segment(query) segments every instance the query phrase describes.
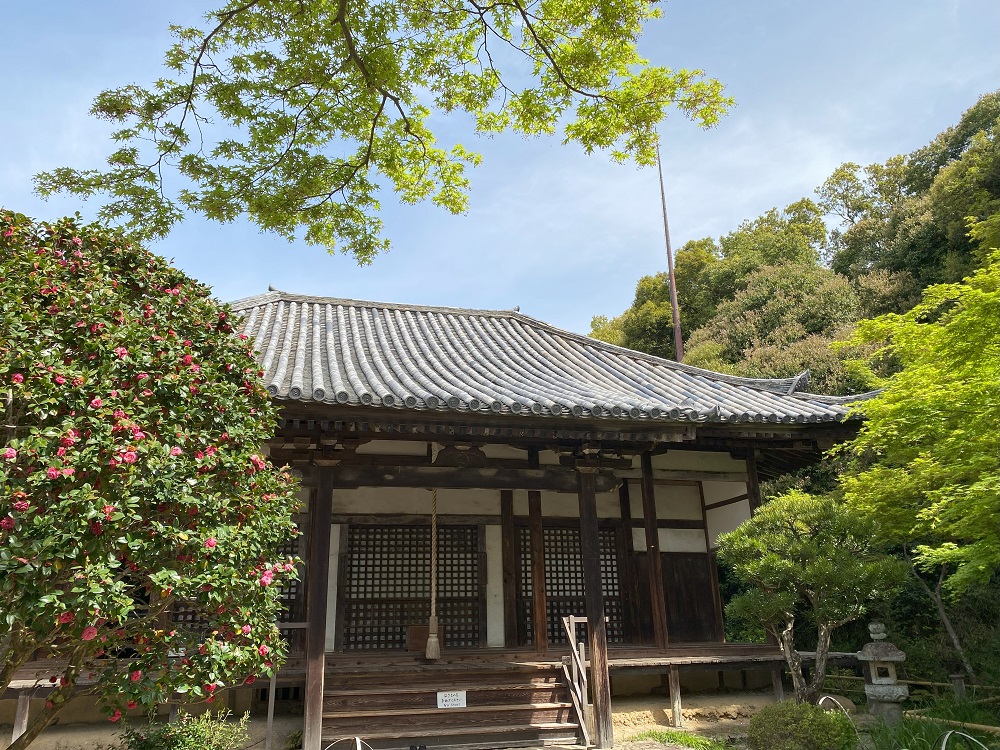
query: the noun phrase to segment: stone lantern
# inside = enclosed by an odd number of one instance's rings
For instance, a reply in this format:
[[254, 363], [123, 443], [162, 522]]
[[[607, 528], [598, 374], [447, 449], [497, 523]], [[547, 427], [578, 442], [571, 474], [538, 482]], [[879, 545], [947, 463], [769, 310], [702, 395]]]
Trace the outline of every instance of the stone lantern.
[[865, 645], [857, 655], [858, 660], [865, 663], [867, 667], [865, 690], [871, 713], [882, 718], [888, 724], [898, 723], [902, 718], [902, 704], [908, 696], [908, 686], [898, 684], [895, 665], [905, 660], [905, 653], [886, 640], [885, 624], [874, 622], [868, 626], [872, 641]]

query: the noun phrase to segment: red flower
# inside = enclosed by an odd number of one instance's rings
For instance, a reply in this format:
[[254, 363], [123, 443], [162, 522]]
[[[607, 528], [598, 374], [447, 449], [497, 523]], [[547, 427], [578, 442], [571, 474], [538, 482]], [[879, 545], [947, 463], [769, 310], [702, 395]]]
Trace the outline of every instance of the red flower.
[[266, 467], [266, 463], [263, 457], [253, 454], [249, 459], [252, 465], [258, 470], [262, 470]]
[[118, 722], [121, 718], [122, 715], [120, 710], [117, 708], [109, 718], [109, 721], [114, 722]]
[[66, 378], [60, 375], [56, 375], [53, 381], [57, 384], [62, 385], [66, 383]]
[[179, 446], [175, 446], [171, 448], [170, 453], [171, 456], [177, 456], [181, 454], [182, 450]]
[[93, 535], [98, 536], [103, 533], [103, 524], [99, 521], [95, 521], [90, 524], [90, 530]]
[[137, 458], [137, 454], [133, 451], [126, 451], [121, 454], [121, 462], [128, 464], [132, 464], [136, 462]]
[[15, 522], [14, 518], [8, 515], [1, 519], [0, 520], [0, 528], [6, 531], [11, 531], [15, 526]]
[[103, 403], [102, 399], [96, 396], [90, 403], [91, 407], [96, 409], [101, 407]]
[[14, 373], [11, 377], [11, 382], [15, 384], [21, 384], [24, 380], [24, 376], [20, 373]]
[[107, 520], [111, 520], [111, 516], [115, 510], [115, 506], [111, 505], [106, 505], [102, 507], [102, 512], [104, 513]]
[[81, 635], [82, 640], [87, 641], [93, 640], [97, 635], [98, 632], [96, 627], [92, 626], [87, 626], [83, 631]]
[[72, 622], [75, 618], [75, 614], [69, 611], [64, 611], [58, 616], [57, 620], [59, 624], [66, 624]]
[[190, 365], [193, 360], [192, 354], [186, 354], [181, 358], [181, 362], [185, 365]]
[[56, 479], [60, 477], [62, 472], [59, 468], [53, 467], [49, 467], [46, 472], [47, 477], [51, 480]]
[[218, 541], [213, 537], [211, 537], [206, 540], [204, 544], [205, 548], [210, 550], [216, 547]]
[[259, 656], [266, 657], [270, 653], [270, 649], [266, 644], [262, 644], [258, 649]]
[[244, 635], [248, 635], [251, 631], [252, 630], [251, 626], [247, 624], [247, 625], [242, 626], [241, 631]]
[[26, 512], [29, 508], [29, 503], [25, 500], [18, 500], [13, 503], [13, 510], [20, 512]]
[[128, 354], [128, 350], [124, 347], [115, 347], [114, 352], [120, 359], [124, 359]]
[[216, 685], [214, 684], [209, 683], [204, 685], [204, 690], [209, 693], [214, 693], [216, 689]]
[[72, 467], [67, 467], [62, 470], [62, 474], [67, 477], [71, 476], [75, 474], [75, 469]]
[[266, 570], [261, 576], [259, 580], [260, 586], [265, 587], [272, 584], [273, 580], [273, 574], [270, 570]]
[[245, 679], [244, 683], [248, 685], [253, 684], [255, 681], [255, 676], [250, 676]]
[[128, 709], [134, 709], [138, 706], [137, 701], [133, 700], [129, 700], [126, 704]]
[[17, 456], [17, 452], [14, 448], [10, 447], [6, 447], [0, 455], [3, 459], [8, 460], [14, 460]]
[[134, 670], [130, 675], [130, 682], [137, 682], [141, 679], [142, 675], [142, 670]]

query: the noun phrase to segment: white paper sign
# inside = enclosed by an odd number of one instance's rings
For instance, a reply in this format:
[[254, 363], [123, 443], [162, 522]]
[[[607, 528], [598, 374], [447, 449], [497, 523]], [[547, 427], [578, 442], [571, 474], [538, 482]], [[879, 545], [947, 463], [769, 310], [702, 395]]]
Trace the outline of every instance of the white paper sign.
[[467, 706], [466, 699], [466, 691], [441, 691], [437, 692], [437, 708], [463, 708]]

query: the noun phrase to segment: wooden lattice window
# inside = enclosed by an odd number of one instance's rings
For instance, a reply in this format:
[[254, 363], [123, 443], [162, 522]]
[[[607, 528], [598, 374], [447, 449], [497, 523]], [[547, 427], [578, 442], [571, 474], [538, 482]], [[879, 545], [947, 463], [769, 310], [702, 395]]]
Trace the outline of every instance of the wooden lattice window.
[[[342, 645], [344, 649], [406, 649], [408, 626], [426, 625], [430, 610], [430, 528], [426, 526], [381, 526], [353, 525], [348, 529], [343, 589]], [[438, 528], [438, 569], [437, 596], [439, 620], [444, 632], [444, 646], [454, 648], [481, 646], [485, 616], [481, 534], [478, 526], [444, 526]]]
[[[543, 529], [545, 566], [547, 630], [549, 643], [566, 643], [566, 637], [561, 618], [571, 615], [581, 616], [586, 614], [584, 580], [579, 529], [572, 527], [548, 527]], [[619, 565], [615, 529], [603, 528], [599, 530], [600, 567], [605, 613], [609, 620], [607, 634], [608, 642], [623, 642], [624, 636], [622, 600], [619, 577]], [[527, 644], [533, 641], [534, 628], [532, 606], [531, 558], [530, 531], [526, 526], [519, 529], [520, 560], [517, 605], [519, 620], [524, 629], [521, 634], [522, 643]]]

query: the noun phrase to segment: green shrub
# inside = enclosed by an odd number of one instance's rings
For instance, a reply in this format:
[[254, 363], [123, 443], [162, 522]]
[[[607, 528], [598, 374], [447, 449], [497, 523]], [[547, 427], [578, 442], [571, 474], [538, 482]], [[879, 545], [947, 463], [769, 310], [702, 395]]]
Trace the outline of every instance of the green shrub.
[[125, 750], [235, 750], [244, 746], [250, 740], [246, 728], [249, 721], [249, 714], [245, 714], [240, 721], [235, 723], [227, 721], [229, 712], [214, 713], [209, 712], [196, 716], [180, 712], [176, 721], [168, 723], [151, 723], [142, 727], [127, 727], [123, 738]]
[[767, 706], [751, 717], [748, 733], [748, 742], [751, 750], [854, 750], [857, 746], [857, 736], [851, 720], [841, 712], [828, 712], [815, 705], [783, 702]]

